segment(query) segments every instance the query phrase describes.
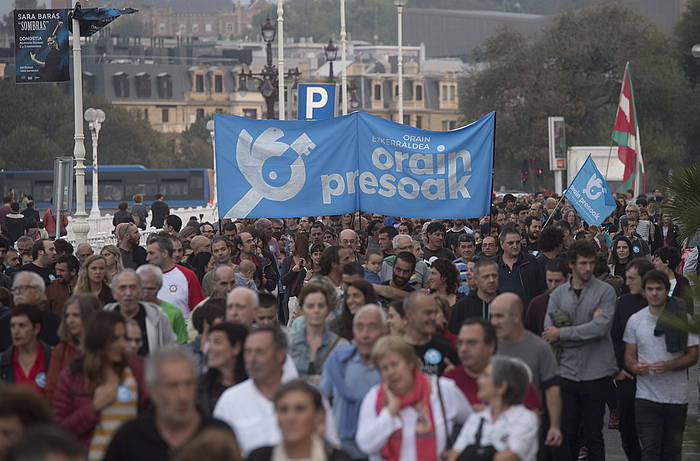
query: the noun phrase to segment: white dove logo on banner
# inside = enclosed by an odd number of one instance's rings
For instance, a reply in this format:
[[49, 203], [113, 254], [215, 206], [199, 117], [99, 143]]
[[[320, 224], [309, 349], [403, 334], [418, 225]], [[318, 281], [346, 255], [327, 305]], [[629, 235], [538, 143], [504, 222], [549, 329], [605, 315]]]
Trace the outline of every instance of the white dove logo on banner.
[[[306, 170], [301, 155], [308, 156], [316, 146], [312, 140], [303, 132], [291, 145], [278, 141], [285, 134], [280, 128], [272, 127], [263, 131], [255, 141], [245, 129], [241, 130], [237, 143], [236, 156], [236, 161], [242, 174], [251, 186], [250, 190], [226, 213], [226, 217], [247, 216], [258, 204], [263, 198], [275, 201], [286, 201], [296, 196], [304, 186], [306, 178]], [[281, 157], [290, 147], [299, 155], [290, 165], [291, 174], [289, 179], [284, 185], [273, 186], [268, 183], [263, 175], [263, 168], [265, 161], [273, 157]], [[273, 170], [268, 173], [269, 179], [275, 181], [278, 177], [278, 173]]]
[[[601, 195], [605, 193], [605, 189], [603, 188], [603, 184], [602, 179], [593, 174], [589, 180], [586, 186], [583, 190], [583, 194], [587, 196], [590, 200], [594, 200], [598, 199]], [[598, 188], [598, 191], [594, 192], [593, 191], [594, 188]]]

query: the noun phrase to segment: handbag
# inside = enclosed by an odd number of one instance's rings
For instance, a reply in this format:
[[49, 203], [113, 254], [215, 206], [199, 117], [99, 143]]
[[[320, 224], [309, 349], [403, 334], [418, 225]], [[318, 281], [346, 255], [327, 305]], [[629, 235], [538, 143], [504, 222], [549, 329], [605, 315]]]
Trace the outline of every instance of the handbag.
[[467, 446], [458, 457], [456, 461], [492, 461], [497, 451], [492, 445], [482, 446], [481, 441], [482, 434], [485, 418], [482, 417], [480, 421], [479, 426], [475, 435], [475, 443]]

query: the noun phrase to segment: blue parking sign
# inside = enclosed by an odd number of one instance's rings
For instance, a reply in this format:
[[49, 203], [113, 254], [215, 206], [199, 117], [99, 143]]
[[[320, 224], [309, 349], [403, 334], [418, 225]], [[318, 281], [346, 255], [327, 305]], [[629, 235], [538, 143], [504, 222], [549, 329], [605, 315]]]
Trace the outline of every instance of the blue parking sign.
[[336, 112], [336, 84], [298, 84], [298, 120], [322, 120], [335, 118]]

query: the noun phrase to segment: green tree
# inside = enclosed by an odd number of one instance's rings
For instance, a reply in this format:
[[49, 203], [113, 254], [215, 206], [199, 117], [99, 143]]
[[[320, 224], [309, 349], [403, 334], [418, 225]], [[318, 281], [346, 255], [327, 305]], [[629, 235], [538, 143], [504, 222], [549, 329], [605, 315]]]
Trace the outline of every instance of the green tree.
[[180, 159], [180, 163], [184, 167], [213, 168], [213, 149], [211, 143], [210, 133], [206, 127], [208, 119], [202, 118], [191, 125], [181, 134], [178, 155]]
[[675, 31], [677, 42], [677, 47], [681, 57], [681, 62], [684, 72], [695, 86], [700, 80], [700, 59], [694, 57], [691, 52], [693, 46], [700, 43], [700, 0], [691, 0], [687, 2], [685, 11], [679, 22], [676, 24]]
[[[9, 80], [0, 80], [0, 99], [3, 103], [3, 108], [0, 112], [0, 169], [51, 169], [55, 156], [72, 155], [74, 143], [73, 108], [72, 100], [64, 94], [58, 85], [45, 84], [35, 85], [17, 85]], [[99, 148], [100, 164], [142, 164], [146, 166], [160, 168], [182, 166], [178, 161], [175, 141], [157, 132], [139, 116], [116, 106], [100, 97], [85, 94], [84, 107], [96, 107], [105, 110], [106, 120], [100, 133]], [[91, 161], [92, 146], [88, 123], [84, 123], [86, 160]]]
[[520, 173], [511, 167], [528, 161], [531, 168], [546, 168], [548, 155], [547, 116], [564, 115], [567, 123], [567, 144], [572, 145], [608, 145], [619, 97], [620, 85], [626, 62], [630, 61], [648, 183], [658, 183], [672, 169], [688, 163], [687, 143], [697, 112], [692, 103], [694, 95], [681, 69], [670, 39], [641, 17], [617, 4], [559, 16], [555, 22], [538, 33], [527, 37], [505, 30], [501, 31], [476, 53], [481, 69], [462, 81], [460, 107], [463, 121], [471, 121], [493, 110], [498, 112], [496, 167], [496, 184], [515, 184]]

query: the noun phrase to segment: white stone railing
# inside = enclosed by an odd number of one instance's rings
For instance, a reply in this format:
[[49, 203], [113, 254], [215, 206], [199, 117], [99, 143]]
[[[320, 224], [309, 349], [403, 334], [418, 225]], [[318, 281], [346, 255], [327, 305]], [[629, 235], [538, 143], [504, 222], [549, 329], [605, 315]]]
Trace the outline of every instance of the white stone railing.
[[[109, 214], [105, 214], [98, 219], [88, 218], [90, 229], [87, 238], [94, 250], [97, 251], [106, 245], [117, 243], [113, 233], [114, 227], [112, 224], [113, 215]], [[210, 206], [205, 207], [195, 207], [174, 209], [170, 208], [170, 213], [176, 215], [182, 219], [183, 226], [189, 221], [190, 217], [194, 216], [201, 222], [213, 222], [218, 220], [216, 209]], [[76, 245], [75, 237], [70, 224], [73, 219], [72, 215], [69, 219], [66, 238], [71, 244]], [[160, 230], [152, 227], [147, 227], [146, 231], [141, 231], [141, 244], [145, 246], [145, 242], [150, 234]], [[146, 221], [150, 223], [152, 216], [150, 210]]]

